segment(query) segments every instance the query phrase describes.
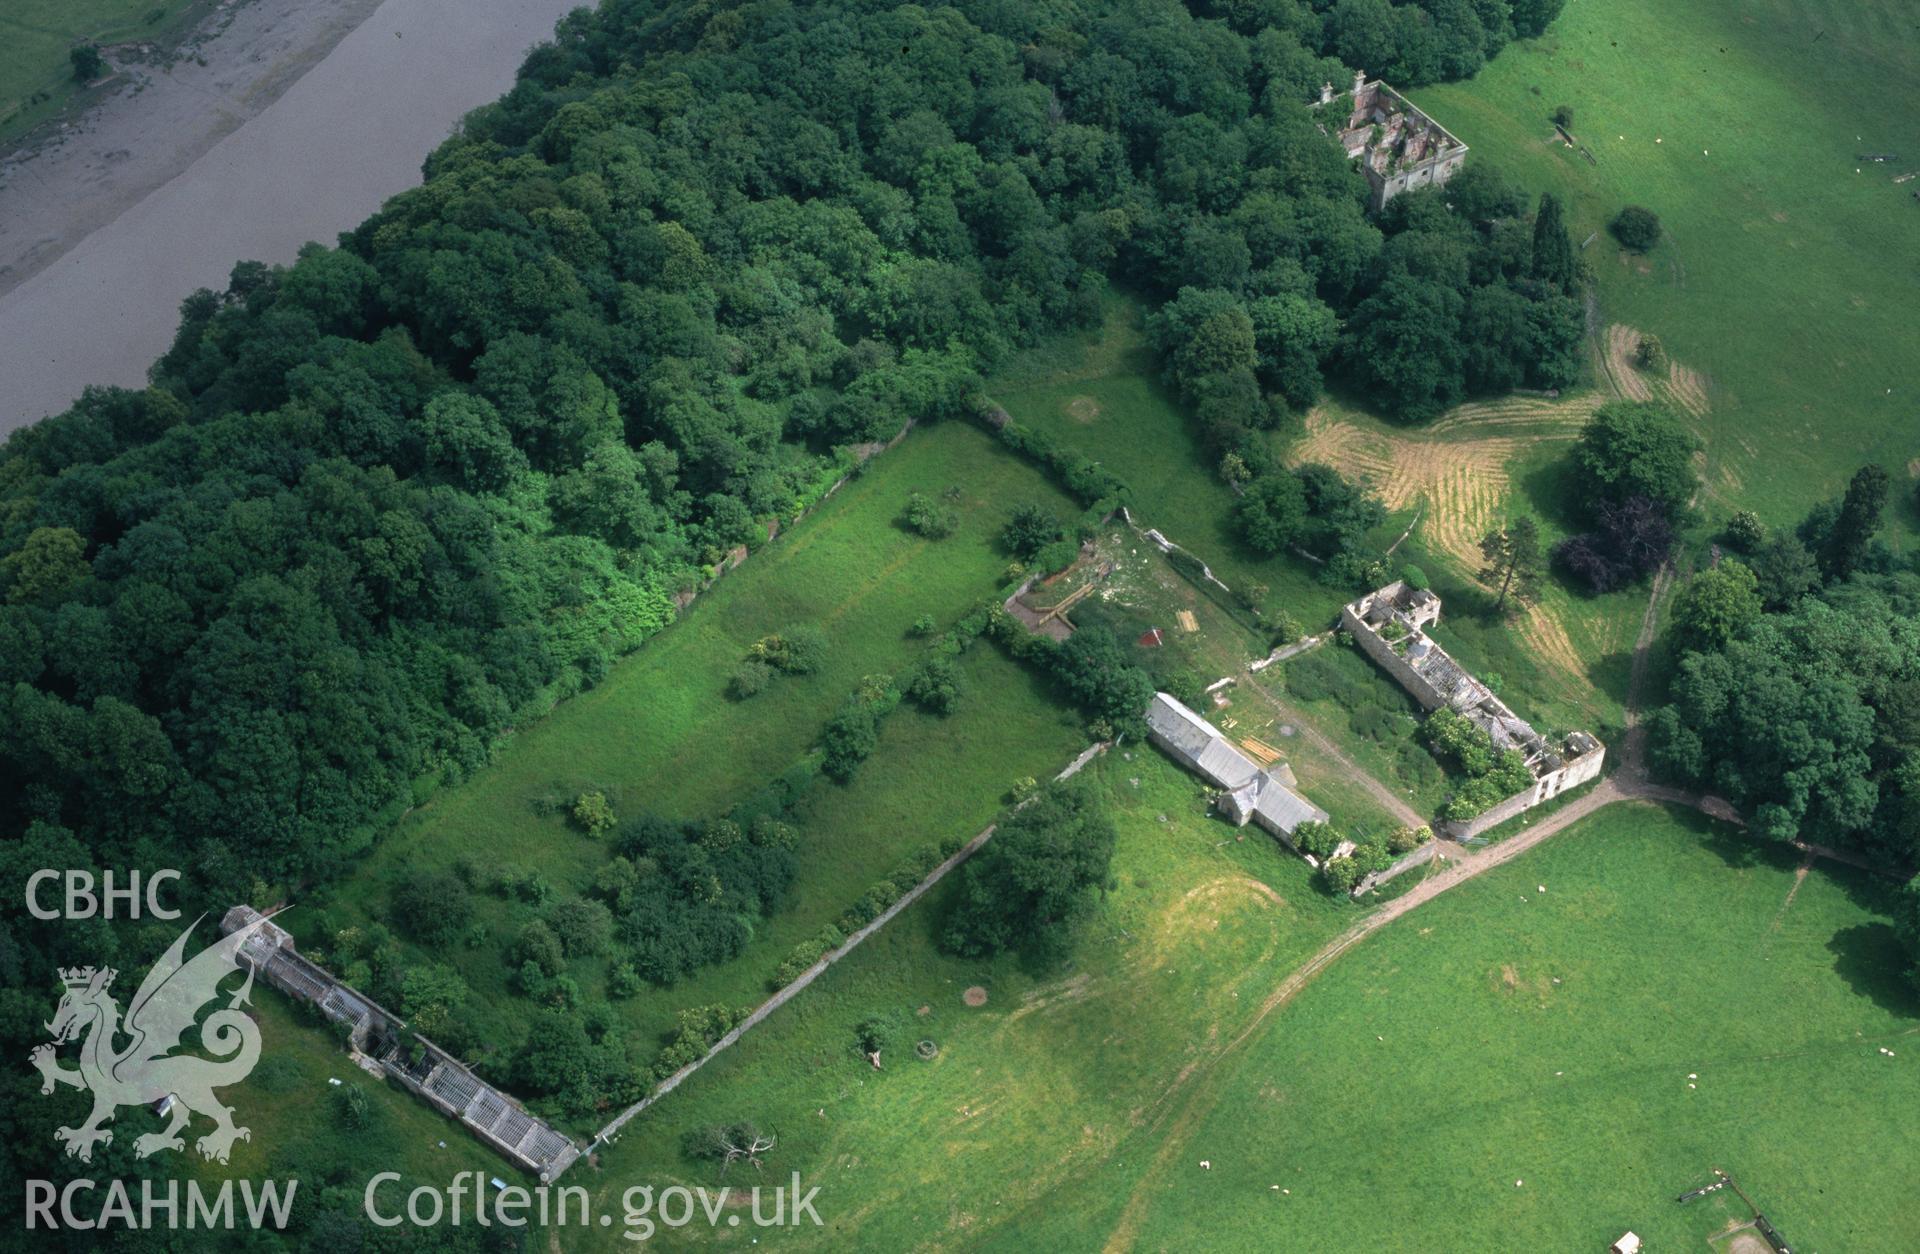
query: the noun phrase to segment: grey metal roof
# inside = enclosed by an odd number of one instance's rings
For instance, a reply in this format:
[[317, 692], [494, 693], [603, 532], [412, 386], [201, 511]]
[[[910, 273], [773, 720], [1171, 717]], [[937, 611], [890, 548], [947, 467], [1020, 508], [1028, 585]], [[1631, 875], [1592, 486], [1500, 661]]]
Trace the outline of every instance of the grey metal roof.
[[1230, 790], [1239, 788], [1260, 773], [1260, 768], [1204, 719], [1167, 693], [1157, 693], [1147, 712], [1147, 723], [1166, 749], [1218, 787]]
[[1300, 824], [1310, 822], [1328, 822], [1328, 814], [1267, 774], [1255, 802], [1255, 812], [1290, 835]]

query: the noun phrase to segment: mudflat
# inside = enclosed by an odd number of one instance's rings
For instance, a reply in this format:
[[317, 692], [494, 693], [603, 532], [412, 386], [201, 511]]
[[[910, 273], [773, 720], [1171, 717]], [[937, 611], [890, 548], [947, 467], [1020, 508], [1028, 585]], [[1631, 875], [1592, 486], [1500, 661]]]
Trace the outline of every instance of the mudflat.
[[235, 260], [287, 261], [309, 240], [329, 241], [419, 179], [421, 163], [466, 112], [504, 93], [524, 56], [578, 0], [256, 0], [213, 18], [224, 27], [169, 69], [129, 67], [127, 85], [50, 141], [13, 155], [0, 168], [0, 433], [60, 410], [92, 383], [138, 386], [174, 332], [179, 302], [199, 286], [221, 287]]

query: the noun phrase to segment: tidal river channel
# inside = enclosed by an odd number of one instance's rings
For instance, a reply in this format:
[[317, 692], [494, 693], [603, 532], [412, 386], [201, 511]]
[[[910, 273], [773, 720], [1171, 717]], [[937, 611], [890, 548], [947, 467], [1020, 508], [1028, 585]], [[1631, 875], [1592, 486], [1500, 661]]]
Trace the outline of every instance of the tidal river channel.
[[[171, 343], [181, 301], [197, 287], [223, 288], [236, 260], [286, 263], [311, 239], [329, 243], [374, 211], [386, 198], [418, 183], [423, 160], [466, 112], [505, 93], [528, 49], [551, 34], [556, 20], [583, 0], [386, 0], [272, 103], [201, 155], [189, 166], [0, 298], [0, 435], [66, 407], [87, 384], [143, 385], [147, 368]], [[139, 108], [139, 96], [105, 106]]]

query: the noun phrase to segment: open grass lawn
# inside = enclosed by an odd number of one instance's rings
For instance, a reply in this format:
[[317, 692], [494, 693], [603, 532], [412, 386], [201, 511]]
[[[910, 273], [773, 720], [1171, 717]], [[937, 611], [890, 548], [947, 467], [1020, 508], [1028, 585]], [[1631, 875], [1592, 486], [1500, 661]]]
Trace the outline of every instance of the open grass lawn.
[[179, 28], [183, 20], [212, 7], [204, 0], [8, 0], [0, 9], [0, 144], [52, 114], [76, 91], [69, 55], [71, 48], [87, 41], [98, 44], [163, 39]]
[[[1287, 1007], [1210, 1094], [1211, 1109], [1166, 1170], [1146, 1180], [1139, 1248], [1282, 1249], [1598, 1249], [1631, 1227], [1654, 1249], [1699, 1249], [1738, 1203], [1674, 1204], [1718, 1167], [1732, 1173], [1799, 1250], [1901, 1251], [1920, 1246], [1911, 1114], [1920, 1107], [1920, 1010], [1875, 882], [1825, 863], [1797, 882], [1796, 859], [1690, 814], [1641, 805], [1612, 807], [1520, 859], [1442, 897], [1355, 948]], [[1126, 1146], [1125, 1161], [1059, 1195], [1055, 1233], [1072, 1248], [1095, 1247], [1137, 1185], [1145, 1147]]]
[[[718, 583], [676, 624], [616, 667], [598, 688], [562, 705], [503, 747], [496, 762], [462, 785], [446, 788], [401, 825], [338, 890], [331, 906], [290, 922], [299, 937], [325, 944], [328, 929], [383, 918], [393, 886], [415, 867], [454, 867], [461, 859], [537, 870], [563, 895], [584, 887], [610, 851], [536, 803], [604, 787], [622, 815], [651, 811], [679, 817], [717, 816], [807, 755], [825, 720], [866, 674], [897, 672], [925, 648], [906, 629], [923, 613], [945, 625], [994, 591], [1007, 560], [994, 540], [1012, 502], [1039, 499], [1068, 514], [1071, 506], [1038, 475], [973, 428], [951, 423], [916, 432], [828, 500], [816, 514]], [[772, 971], [798, 941], [817, 932], [920, 845], [972, 834], [990, 818], [1014, 778], [1056, 771], [1085, 741], [1078, 725], [1029, 676], [982, 641], [965, 660], [971, 689], [959, 712], [942, 721], [903, 705], [886, 724], [878, 751], [849, 788], [821, 781], [802, 805], [802, 865], [787, 911], [764, 925], [747, 952], [726, 967], [621, 1003], [638, 1037], [651, 1042], [683, 1006], [760, 1001]], [[454, 962], [486, 1010], [483, 1038], [508, 1048], [518, 1042], [534, 1004], [510, 992], [502, 951], [535, 910], [530, 906], [476, 893], [474, 910], [487, 938], [477, 947], [416, 956]], [[760, 697], [740, 703], [724, 696], [728, 676], [749, 645], [762, 636], [804, 622], [829, 634], [829, 659], [814, 676], [780, 678]], [[958, 534], [932, 543], [894, 525], [911, 490], [937, 493], [956, 481], [963, 487]], [[593, 959], [574, 972], [590, 996], [604, 987], [604, 963]]]
[[[1585, 0], [1568, 6], [1543, 39], [1511, 46], [1473, 80], [1421, 89], [1411, 95], [1488, 160], [1528, 187], [1564, 195], [1576, 241], [1601, 232], [1587, 249], [1606, 318], [1658, 334], [1677, 362], [1707, 375], [1708, 507], [1719, 516], [1746, 506], [1774, 524], [1794, 522], [1816, 500], [1835, 495], [1862, 461], [1878, 461], [1907, 483], [1920, 447], [1920, 332], [1912, 300], [1920, 270], [1920, 179], [1895, 185], [1894, 177], [1920, 169], [1920, 28], [1909, 0]], [[1629, 202], [1658, 212], [1668, 237], [1644, 259], [1621, 253], [1604, 229], [1607, 220]], [[1594, 154], [1594, 164], [1557, 141], [1547, 115], [1560, 103], [1574, 108], [1576, 135]], [[1894, 541], [1909, 544], [1915, 517], [1902, 492]], [[1896, 154], [1884, 165], [1856, 159], [1872, 152]]]
[[[817, 1204], [826, 1228], [757, 1235], [765, 1242], [835, 1250], [966, 1246], [998, 1235], [1016, 1241], [1012, 1218], [1083, 1189], [1075, 1179], [1116, 1154], [1131, 1162], [1130, 1137], [1156, 1113], [1156, 1100], [1189, 1064], [1209, 1054], [1249, 1019], [1262, 993], [1358, 912], [1320, 892], [1307, 866], [1256, 829], [1237, 830], [1208, 815], [1203, 788], [1156, 751], [1137, 746], [1110, 753], [1089, 768], [1111, 795], [1120, 832], [1113, 890], [1086, 930], [1070, 967], [1039, 974], [1015, 960], [965, 961], [944, 956], [935, 944], [955, 883], [916, 905], [630, 1127], [594, 1168], [575, 1169], [604, 1206], [635, 1182], [720, 1184], [716, 1172], [681, 1155], [682, 1137], [700, 1126], [749, 1118], [780, 1138], [761, 1181], [769, 1185], [795, 1171], [822, 1189]], [[854, 1051], [853, 1027], [875, 1014], [896, 1014], [904, 1025], [877, 1073]], [[921, 1062], [911, 1050], [923, 1038], [938, 1045], [938, 1058]], [[967, 1007], [962, 994], [973, 985], [988, 991], [984, 1007]], [[723, 1183], [749, 1187], [755, 1173], [738, 1167]], [[1094, 1239], [1083, 1233], [1052, 1248], [1088, 1248]], [[699, 1225], [678, 1239], [705, 1244], [709, 1234]]]
[[1134, 490], [1136, 522], [1158, 530], [1202, 558], [1229, 587], [1268, 586], [1267, 607], [1288, 610], [1300, 623], [1316, 627], [1336, 616], [1345, 598], [1339, 590], [1317, 582], [1307, 564], [1291, 557], [1267, 557], [1249, 549], [1239, 540], [1230, 517], [1235, 496], [1219, 478], [1188, 421], [1161, 383], [1144, 332], [1145, 307], [1138, 301], [1118, 294], [1108, 300], [1106, 322], [1095, 331], [1062, 336], [1017, 359], [991, 381], [987, 390], [1015, 419], [1079, 449], [1116, 472]]
[[[944, 958], [933, 944], [945, 900], [924, 902], [641, 1120], [582, 1175], [604, 1205], [632, 1182], [721, 1182], [678, 1150], [688, 1130], [748, 1118], [780, 1136], [766, 1179], [796, 1171], [820, 1190], [825, 1229], [780, 1236], [804, 1248], [1101, 1248], [1121, 1223], [1137, 1249], [1588, 1249], [1634, 1228], [1659, 1249], [1699, 1248], [1739, 1210], [1731, 1196], [1680, 1207], [1671, 1198], [1728, 1169], [1801, 1249], [1906, 1250], [1920, 1240], [1920, 1214], [1909, 1205], [1914, 1152], [1905, 1124], [1920, 1095], [1920, 1014], [1874, 883], [1823, 866], [1797, 882], [1795, 861], [1688, 813], [1618, 805], [1369, 938], [1271, 1019], [1216, 1073], [1204, 1064], [1251, 1019], [1252, 1006], [1355, 913], [1317, 891], [1305, 866], [1255, 834], [1240, 842], [1204, 812], [1198, 788], [1155, 753], [1098, 767], [1121, 812], [1116, 888], [1066, 970], [1035, 975], [1011, 960], [977, 964]], [[889, 1012], [908, 1025], [876, 1073], [853, 1053], [852, 1027]], [[1169, 1119], [1163, 1094], [1196, 1065], [1200, 1119]], [[923, 1063], [903, 1045], [932, 1039], [940, 1057]], [[970, 984], [989, 991], [984, 1008], [963, 1005]]]

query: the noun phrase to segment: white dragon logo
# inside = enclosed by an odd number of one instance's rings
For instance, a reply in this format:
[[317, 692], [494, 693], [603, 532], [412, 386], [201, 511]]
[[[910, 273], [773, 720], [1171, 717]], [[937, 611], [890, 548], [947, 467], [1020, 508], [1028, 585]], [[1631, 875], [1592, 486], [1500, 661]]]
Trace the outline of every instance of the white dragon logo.
[[[195, 1142], [202, 1156], [225, 1163], [235, 1139], [251, 1139], [248, 1128], [235, 1126], [231, 1111], [212, 1091], [245, 1080], [260, 1056], [260, 1035], [255, 1022], [237, 1008], [247, 1002], [254, 970], [248, 965], [245, 984], [198, 1026], [201, 1044], [215, 1059], [173, 1053], [204, 1007], [218, 999], [221, 981], [239, 969], [235, 954], [267, 919], [260, 918], [184, 960], [186, 940], [200, 920], [190, 925], [151, 969], [135, 994], [122, 1025], [119, 1005], [108, 991], [117, 973], [113, 968], [61, 968], [60, 975], [67, 988], [47, 1029], [54, 1039], [33, 1049], [29, 1062], [43, 1075], [42, 1094], [52, 1094], [57, 1083], [92, 1092], [94, 1104], [89, 1118], [78, 1128], [62, 1127], [54, 1133], [69, 1155], [90, 1162], [95, 1144], [111, 1144], [112, 1132], [103, 1126], [122, 1105], [152, 1105], [172, 1096], [170, 1123], [163, 1131], [141, 1135], [134, 1144], [137, 1157], [185, 1148], [180, 1134], [195, 1111], [213, 1118], [217, 1127]], [[77, 1069], [63, 1068], [55, 1058], [57, 1048], [82, 1036]]]

